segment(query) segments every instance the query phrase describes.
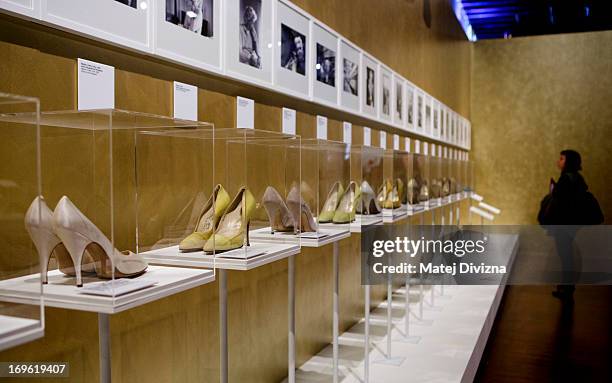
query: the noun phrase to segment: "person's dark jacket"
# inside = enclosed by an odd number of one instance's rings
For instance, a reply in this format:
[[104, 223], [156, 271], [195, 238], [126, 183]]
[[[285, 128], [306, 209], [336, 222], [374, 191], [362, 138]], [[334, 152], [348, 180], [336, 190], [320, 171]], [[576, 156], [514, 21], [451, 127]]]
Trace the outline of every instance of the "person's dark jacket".
[[588, 187], [583, 177], [578, 171], [574, 172], [565, 172], [564, 170], [554, 186], [553, 191], [542, 200], [540, 211], [538, 218], [539, 223], [543, 225], [585, 225], [599, 224], [603, 222], [603, 216], [600, 208], [596, 200], [590, 192], [588, 192]]

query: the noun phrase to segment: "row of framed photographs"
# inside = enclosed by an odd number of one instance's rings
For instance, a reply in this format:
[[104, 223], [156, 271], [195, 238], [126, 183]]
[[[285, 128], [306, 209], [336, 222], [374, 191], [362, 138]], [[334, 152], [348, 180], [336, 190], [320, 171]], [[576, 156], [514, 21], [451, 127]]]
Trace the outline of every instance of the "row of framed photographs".
[[355, 114], [429, 138], [469, 149], [471, 126], [467, 120], [404, 78], [321, 22], [287, 0], [57, 0], [0, 0], [0, 8], [59, 28], [156, 56], [184, 65], [228, 77]]

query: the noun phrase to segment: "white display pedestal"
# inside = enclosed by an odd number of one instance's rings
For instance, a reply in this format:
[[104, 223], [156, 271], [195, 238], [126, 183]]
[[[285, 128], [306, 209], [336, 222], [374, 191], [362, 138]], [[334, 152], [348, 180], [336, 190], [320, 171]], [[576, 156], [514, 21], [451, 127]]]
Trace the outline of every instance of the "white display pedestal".
[[[295, 320], [294, 316], [295, 304], [294, 261], [293, 256], [300, 253], [300, 245], [290, 242], [276, 241], [264, 242], [251, 240], [245, 252], [243, 248], [227, 252], [219, 253], [214, 256], [201, 251], [183, 253], [179, 251], [178, 245], [149, 251], [140, 254], [152, 264], [165, 264], [199, 268], [207, 268], [214, 267], [219, 270], [219, 307], [220, 329], [220, 383], [227, 383], [229, 376], [229, 359], [227, 308], [228, 304], [227, 277], [227, 270], [234, 270], [247, 271], [277, 261], [288, 258], [289, 321], [289, 337], [290, 351], [292, 342], [295, 351]], [[254, 230], [249, 233], [250, 238], [253, 238]], [[292, 357], [295, 365], [295, 352]]]
[[350, 232], [347, 225], [319, 224], [320, 228], [318, 232], [308, 232], [297, 234], [286, 232], [278, 232], [272, 233], [271, 228], [267, 227], [251, 231], [250, 238], [260, 242], [281, 243], [299, 244], [306, 247], [320, 247], [350, 236]]
[[[43, 298], [46, 306], [98, 313], [99, 342], [100, 352], [99, 360], [100, 374], [100, 382], [111, 382], [110, 327], [109, 315], [123, 311], [214, 281], [215, 276], [213, 271], [159, 266], [149, 266], [146, 273], [134, 279], [144, 279], [157, 282], [153, 286], [114, 297], [91, 295], [81, 293], [79, 288], [75, 285], [73, 277], [68, 277], [58, 270], [48, 272], [48, 281], [43, 290]], [[7, 280], [0, 282], [0, 298], [5, 301], [29, 304], [34, 304], [41, 287], [36, 283], [40, 281], [39, 273]], [[83, 281], [86, 287], [88, 282], [99, 281], [96, 277], [85, 277]]]
[[350, 225], [350, 229], [351, 233], [361, 233], [363, 227], [366, 227], [374, 225], [383, 224], [383, 217], [382, 213], [374, 215], [365, 215], [357, 214], [355, 219]]
[[41, 322], [38, 320], [4, 315], [0, 315], [0, 339], [3, 339], [0, 343], [0, 350], [4, 350], [42, 337], [44, 334], [44, 328], [41, 327]]

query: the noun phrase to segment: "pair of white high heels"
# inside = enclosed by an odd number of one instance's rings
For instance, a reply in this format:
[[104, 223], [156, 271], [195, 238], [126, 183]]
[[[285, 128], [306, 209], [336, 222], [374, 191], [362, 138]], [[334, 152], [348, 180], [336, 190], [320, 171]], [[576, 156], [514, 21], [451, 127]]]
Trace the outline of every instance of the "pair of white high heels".
[[76, 276], [76, 287], [82, 287], [82, 273], [96, 273], [98, 277], [110, 279], [135, 276], [144, 273], [147, 267], [147, 262], [139, 255], [129, 252], [121, 252], [117, 250], [103, 233], [65, 196], [60, 199], [54, 212], [48, 207], [43, 197], [39, 196], [32, 202], [25, 216], [25, 226], [38, 252], [42, 266], [41, 275], [43, 284], [48, 282], [47, 275], [49, 261], [52, 255], [56, 257], [60, 271], [71, 276]]

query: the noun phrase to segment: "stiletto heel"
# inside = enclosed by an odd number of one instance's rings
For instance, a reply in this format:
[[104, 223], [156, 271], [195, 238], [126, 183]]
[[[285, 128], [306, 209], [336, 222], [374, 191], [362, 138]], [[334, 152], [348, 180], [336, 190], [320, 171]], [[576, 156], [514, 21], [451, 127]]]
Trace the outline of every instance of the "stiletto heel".
[[294, 186], [290, 191], [287, 197], [287, 205], [296, 224], [300, 223], [299, 227], [296, 227], [296, 232], [316, 232], [316, 223], [311, 210], [302, 197], [298, 187]]
[[292, 216], [286, 204], [283, 200], [281, 196], [275, 188], [268, 186], [262, 199], [262, 203], [265, 209], [269, 219], [272, 234], [277, 231], [284, 232], [294, 231], [295, 224]]
[[77, 286], [82, 286], [81, 273], [82, 269], [81, 262], [86, 250], [93, 256], [95, 271], [100, 278], [118, 278], [135, 276], [143, 273], [147, 267], [146, 261], [139, 255], [129, 252], [119, 252], [108, 239], [65, 195], [60, 200], [53, 214], [53, 224], [54, 230], [64, 244], [73, 262], [77, 279]]

